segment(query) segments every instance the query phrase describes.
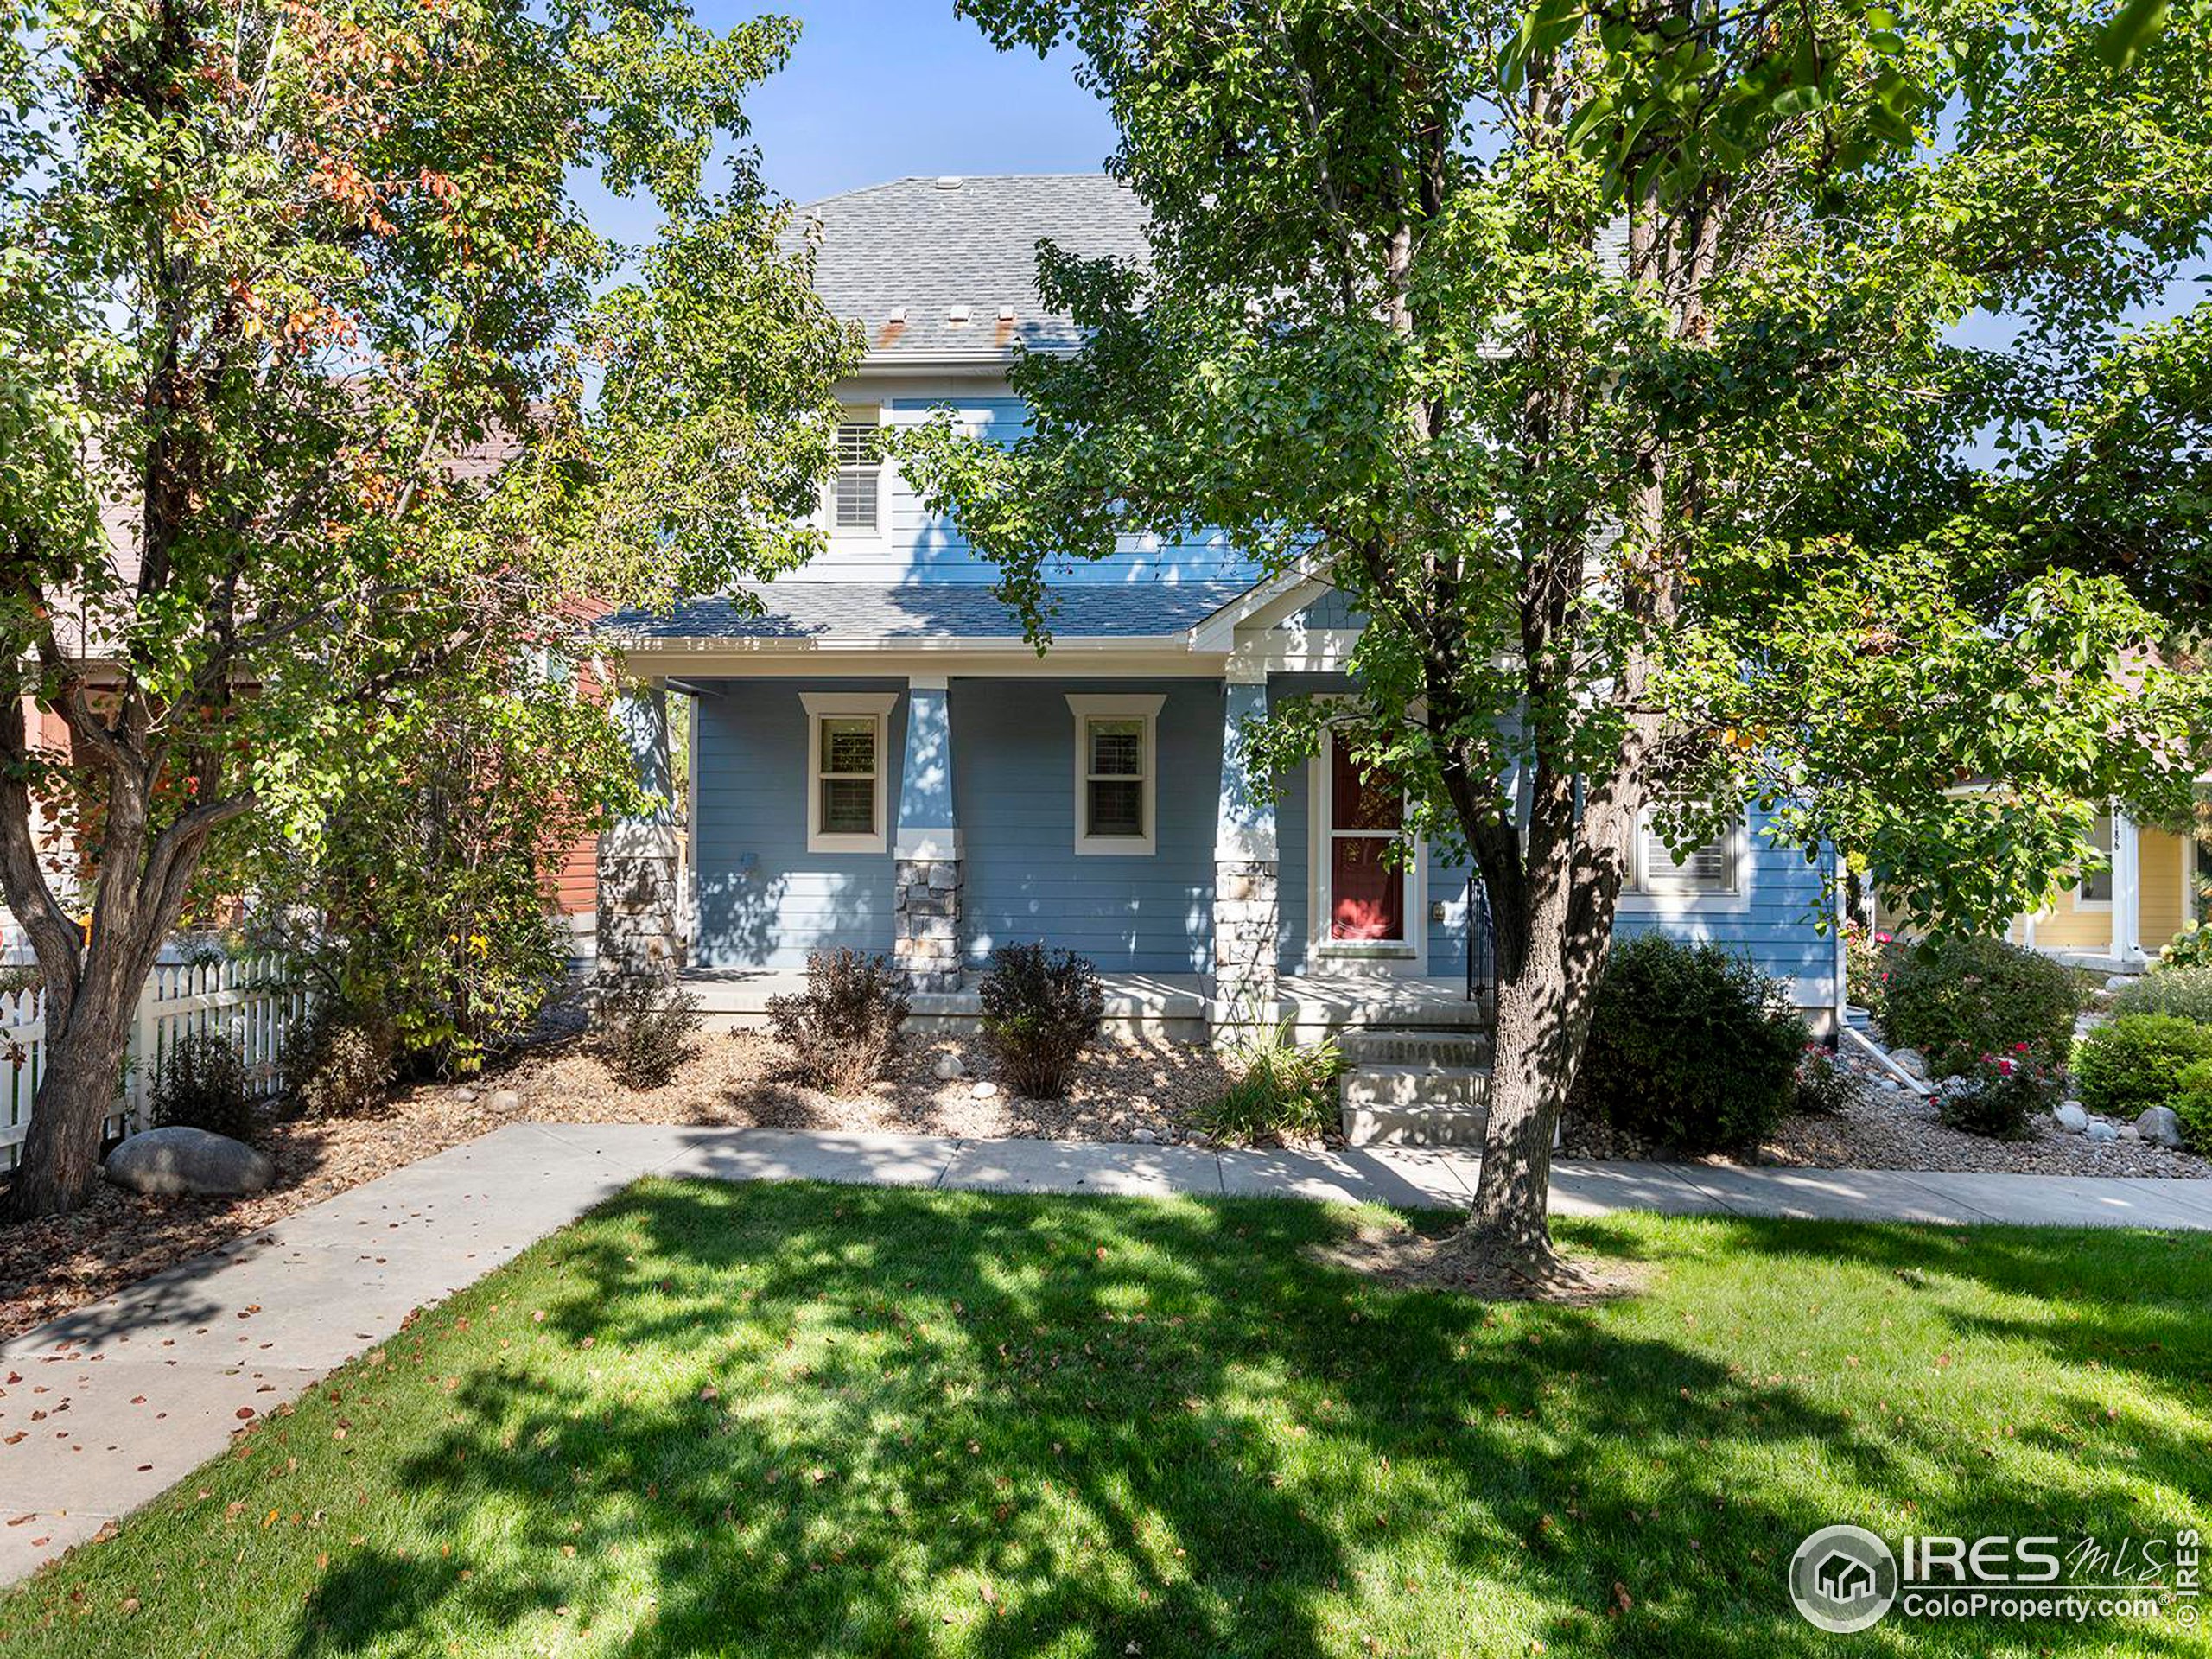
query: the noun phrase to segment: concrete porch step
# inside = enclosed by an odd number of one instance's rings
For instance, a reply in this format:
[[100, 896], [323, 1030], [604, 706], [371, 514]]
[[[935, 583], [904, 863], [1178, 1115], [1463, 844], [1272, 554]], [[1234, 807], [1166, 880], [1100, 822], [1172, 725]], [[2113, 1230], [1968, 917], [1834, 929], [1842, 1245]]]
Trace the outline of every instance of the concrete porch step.
[[1433, 1071], [1477, 1069], [1489, 1065], [1491, 1057], [1491, 1037], [1489, 1030], [1421, 1030], [1387, 1027], [1345, 1029], [1338, 1039], [1342, 1052], [1356, 1068], [1366, 1069], [1380, 1066], [1415, 1067]]
[[1491, 1077], [1487, 1068], [1467, 1067], [1446, 1068], [1416, 1065], [1362, 1065], [1345, 1073], [1340, 1082], [1341, 1101], [1347, 1109], [1365, 1107], [1396, 1109], [1425, 1106], [1484, 1107]]
[[1487, 1110], [1480, 1107], [1425, 1104], [1399, 1107], [1344, 1107], [1341, 1123], [1347, 1142], [1355, 1147], [1481, 1147], [1486, 1122]]

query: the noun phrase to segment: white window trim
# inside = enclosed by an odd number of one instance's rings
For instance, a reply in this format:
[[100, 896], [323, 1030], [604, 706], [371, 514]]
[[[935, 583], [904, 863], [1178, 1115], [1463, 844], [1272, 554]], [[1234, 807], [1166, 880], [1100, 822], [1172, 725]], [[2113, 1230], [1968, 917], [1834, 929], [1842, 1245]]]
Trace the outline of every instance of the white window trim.
[[[807, 849], [811, 854], [886, 854], [888, 849], [887, 800], [889, 715], [899, 696], [897, 692], [836, 693], [802, 691], [801, 699], [808, 717], [805, 774], [807, 801]], [[822, 723], [826, 717], [872, 716], [876, 723], [876, 760], [874, 796], [874, 833], [868, 835], [825, 832], [822, 827]]]
[[[2078, 913], [2109, 913], [2113, 908], [2113, 899], [2109, 897], [2100, 899], [2087, 897], [2085, 880], [2079, 878], [2072, 893], [2074, 911]], [[2108, 882], [2116, 884], [2117, 868], [2113, 857], [2116, 849], [2119, 833], [2119, 814], [2116, 809], [2107, 808], [2100, 815], [2107, 817], [2108, 830], [2107, 840], [2113, 844], [2103, 850], [2107, 861], [2106, 869], [2101, 873]], [[2088, 844], [2091, 851], [2096, 851], [2092, 840]]]
[[1646, 884], [1644, 842], [1649, 813], [1648, 807], [1639, 818], [1634, 846], [1630, 879], [1618, 897], [1617, 909], [1647, 915], [1667, 916], [1742, 912], [1750, 909], [1750, 878], [1748, 812], [1739, 809], [1733, 817], [1728, 837], [1732, 884], [1726, 889], [1701, 892], [1652, 892]]
[[[822, 491], [823, 522], [832, 540], [841, 543], [887, 543], [890, 533], [891, 493], [888, 482], [892, 467], [888, 455], [880, 455], [875, 469], [876, 493], [875, 524], [872, 527], [840, 527], [837, 523], [836, 498], [839, 468], [834, 465]], [[837, 425], [864, 424], [874, 427], [880, 440], [885, 426], [883, 405], [848, 405], [839, 411]]]
[[1308, 764], [1307, 861], [1308, 864], [1308, 970], [1314, 972], [1424, 976], [1427, 969], [1429, 924], [1427, 880], [1429, 854], [1425, 837], [1408, 834], [1406, 902], [1408, 938], [1402, 941], [1341, 941], [1329, 938], [1331, 822], [1334, 732], [1325, 730], [1321, 750]]
[[[1165, 694], [1089, 695], [1064, 694], [1073, 717], [1074, 852], [1079, 855], [1152, 856], [1157, 852], [1156, 822], [1159, 766], [1157, 733], [1159, 712], [1164, 704]], [[1131, 836], [1093, 836], [1086, 833], [1089, 781], [1087, 724], [1091, 718], [1141, 719], [1143, 722], [1142, 834]]]

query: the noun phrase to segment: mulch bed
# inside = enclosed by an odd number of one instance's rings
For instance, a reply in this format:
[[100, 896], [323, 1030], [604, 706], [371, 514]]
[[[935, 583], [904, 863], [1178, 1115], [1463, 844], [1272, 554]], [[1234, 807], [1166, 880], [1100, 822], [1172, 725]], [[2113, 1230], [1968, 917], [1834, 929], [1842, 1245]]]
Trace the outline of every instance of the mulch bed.
[[497, 1074], [461, 1085], [427, 1084], [402, 1089], [382, 1114], [354, 1119], [302, 1119], [264, 1105], [255, 1140], [277, 1166], [270, 1188], [244, 1198], [150, 1198], [106, 1184], [76, 1213], [0, 1229], [0, 1338], [15, 1334], [432, 1154], [518, 1122], [626, 1122], [909, 1132], [970, 1137], [1020, 1135], [1099, 1141], [1188, 1139], [1190, 1113], [1220, 1092], [1227, 1079], [1219, 1058], [1203, 1046], [1103, 1042], [1087, 1057], [1068, 1100], [1020, 1100], [994, 1086], [979, 1097], [976, 1079], [939, 1080], [931, 1074], [939, 1055], [950, 1051], [980, 1069], [973, 1044], [953, 1039], [908, 1042], [892, 1076], [860, 1099], [839, 1100], [794, 1081], [764, 1033], [702, 1035], [696, 1052], [670, 1086], [641, 1093], [622, 1089], [572, 1036], [528, 1051]]

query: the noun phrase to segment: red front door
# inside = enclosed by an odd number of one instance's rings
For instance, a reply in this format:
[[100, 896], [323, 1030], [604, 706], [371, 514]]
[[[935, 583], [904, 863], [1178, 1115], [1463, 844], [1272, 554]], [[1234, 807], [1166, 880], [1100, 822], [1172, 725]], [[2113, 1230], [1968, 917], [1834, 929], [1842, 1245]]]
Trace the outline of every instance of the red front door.
[[1403, 794], [1387, 780], [1361, 776], [1343, 746], [1330, 744], [1328, 938], [1338, 941], [1403, 941], [1406, 937], [1406, 871], [1391, 862], [1392, 850], [1402, 830]]

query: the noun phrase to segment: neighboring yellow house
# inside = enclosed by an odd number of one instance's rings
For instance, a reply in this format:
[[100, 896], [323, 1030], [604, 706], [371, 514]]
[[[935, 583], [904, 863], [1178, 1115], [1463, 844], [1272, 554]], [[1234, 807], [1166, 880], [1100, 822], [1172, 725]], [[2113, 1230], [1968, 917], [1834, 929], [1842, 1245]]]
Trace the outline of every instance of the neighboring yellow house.
[[2006, 934], [2013, 941], [2086, 966], [2130, 969], [2142, 965], [2193, 917], [2192, 896], [2196, 880], [2195, 839], [2138, 825], [2125, 812], [2101, 813], [2092, 831], [2092, 844], [2107, 863], [2042, 912], [2014, 919]]

